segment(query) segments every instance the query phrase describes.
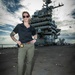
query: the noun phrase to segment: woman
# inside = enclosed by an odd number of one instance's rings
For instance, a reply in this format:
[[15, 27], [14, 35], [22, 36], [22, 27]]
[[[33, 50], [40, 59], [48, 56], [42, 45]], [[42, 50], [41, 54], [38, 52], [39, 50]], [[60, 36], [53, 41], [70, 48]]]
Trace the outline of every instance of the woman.
[[[31, 69], [32, 65], [32, 61], [34, 54], [34, 43], [36, 42], [37, 36], [36, 32], [34, 28], [34, 27], [31, 26], [29, 22], [30, 22], [30, 14], [26, 11], [25, 10], [22, 14], [23, 19], [23, 23], [17, 25], [11, 33], [10, 35], [13, 41], [14, 41], [18, 44], [19, 48], [18, 53], [18, 75], [31, 75], [31, 71], [32, 67]], [[16, 39], [14, 35], [18, 33], [19, 39], [19, 40]]]

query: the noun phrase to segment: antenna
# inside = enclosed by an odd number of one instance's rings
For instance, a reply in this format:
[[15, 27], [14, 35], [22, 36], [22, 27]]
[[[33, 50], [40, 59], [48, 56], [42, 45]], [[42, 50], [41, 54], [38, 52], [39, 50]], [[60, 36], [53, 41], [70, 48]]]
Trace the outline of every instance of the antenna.
[[45, 1], [45, 5], [43, 5], [47, 7], [45, 8], [48, 8], [48, 5], [53, 2], [50, 0], [43, 0], [44, 3]]

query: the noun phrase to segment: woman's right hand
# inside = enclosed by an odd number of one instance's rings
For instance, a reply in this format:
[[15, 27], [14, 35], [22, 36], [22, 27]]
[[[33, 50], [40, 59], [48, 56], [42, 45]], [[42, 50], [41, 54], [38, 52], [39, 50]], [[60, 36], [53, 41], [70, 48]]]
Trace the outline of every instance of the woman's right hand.
[[22, 43], [20, 41], [16, 41], [16, 43], [20, 46]]

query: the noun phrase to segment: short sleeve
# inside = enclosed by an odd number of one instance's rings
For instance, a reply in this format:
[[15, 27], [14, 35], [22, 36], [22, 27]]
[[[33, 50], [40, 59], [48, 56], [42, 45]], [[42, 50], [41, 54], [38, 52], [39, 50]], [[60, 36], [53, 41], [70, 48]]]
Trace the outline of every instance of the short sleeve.
[[34, 27], [32, 27], [32, 34], [33, 36], [36, 35], [36, 31]]
[[18, 33], [18, 24], [13, 30], [13, 32]]

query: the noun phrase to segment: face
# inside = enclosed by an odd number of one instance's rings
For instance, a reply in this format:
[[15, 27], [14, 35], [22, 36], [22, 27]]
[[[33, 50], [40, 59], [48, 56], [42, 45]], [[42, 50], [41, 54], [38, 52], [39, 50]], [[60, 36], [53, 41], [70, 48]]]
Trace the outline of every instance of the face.
[[23, 21], [25, 22], [29, 22], [30, 16], [26, 13], [24, 13], [23, 16]]

